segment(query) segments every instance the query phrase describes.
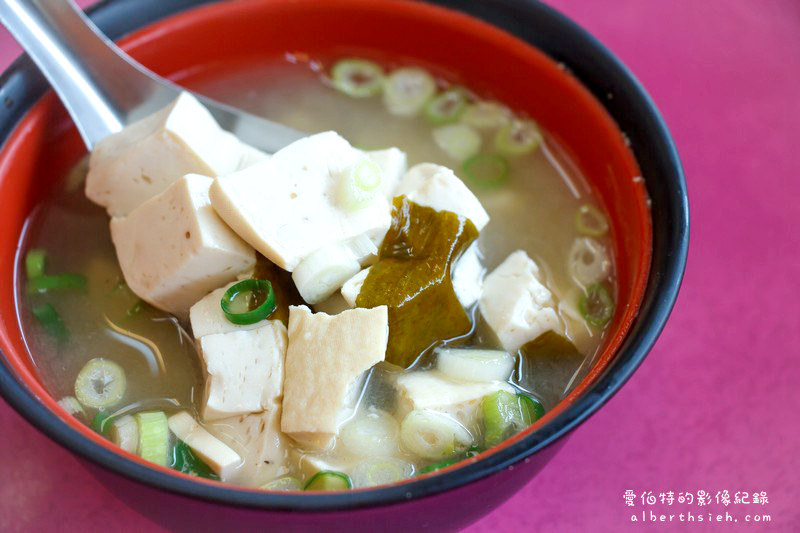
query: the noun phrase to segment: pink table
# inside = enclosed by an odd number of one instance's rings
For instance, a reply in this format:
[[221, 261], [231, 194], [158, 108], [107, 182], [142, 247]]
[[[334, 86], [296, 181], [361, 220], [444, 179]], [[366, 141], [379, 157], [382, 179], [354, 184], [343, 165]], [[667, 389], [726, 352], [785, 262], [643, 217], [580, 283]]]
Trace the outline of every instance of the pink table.
[[[525, 531], [681, 531], [708, 530], [799, 531], [800, 407], [800, 232], [800, 89], [800, 4], [794, 0], [682, 0], [640, 1], [550, 0], [554, 5], [583, 25], [620, 56], [650, 91], [675, 136], [686, 170], [692, 207], [691, 253], [682, 293], [670, 322], [652, 353], [630, 382], [602, 411], [579, 428], [540, 476], [499, 509], [470, 528], [470, 532]], [[0, 402], [0, 530], [159, 530], [152, 521], [125, 506], [68, 453], [38, 433], [5, 404]], [[0, 36], [0, 64], [7, 65], [19, 50], [4, 32]], [[724, 490], [735, 500], [736, 492], [747, 492], [746, 502], [723, 504]], [[699, 505], [698, 490], [711, 494], [710, 505]], [[752, 493], [767, 493], [766, 503], [753, 503]], [[642, 512], [647, 520], [664, 515], [664, 523], [642, 523]], [[672, 506], [658, 494], [674, 492]], [[633, 506], [626, 505], [625, 492], [634, 492]], [[770, 514], [770, 524], [752, 521]], [[656, 504], [646, 503], [651, 490]], [[726, 524], [726, 513], [738, 522]]]

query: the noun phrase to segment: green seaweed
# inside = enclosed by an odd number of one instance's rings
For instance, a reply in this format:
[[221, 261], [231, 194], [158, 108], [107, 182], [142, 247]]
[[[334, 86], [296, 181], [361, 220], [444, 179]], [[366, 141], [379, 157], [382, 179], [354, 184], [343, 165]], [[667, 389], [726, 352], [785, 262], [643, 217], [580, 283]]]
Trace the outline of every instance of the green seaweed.
[[565, 389], [572, 380], [575, 372], [579, 370], [585, 359], [585, 355], [581, 353], [569, 339], [551, 330], [550, 330], [519, 348], [523, 363], [523, 375], [521, 381], [527, 384], [540, 397], [545, 408], [550, 409], [563, 397]]
[[378, 262], [372, 266], [356, 301], [358, 307], [370, 308], [387, 304], [389, 312], [389, 336], [386, 361], [406, 368], [412, 364], [422, 352], [434, 343], [466, 334], [471, 330], [471, 321], [455, 295], [450, 275], [452, 265], [460, 255], [479, 235], [473, 223], [463, 216], [418, 205], [401, 196], [393, 200], [392, 224], [381, 245]]

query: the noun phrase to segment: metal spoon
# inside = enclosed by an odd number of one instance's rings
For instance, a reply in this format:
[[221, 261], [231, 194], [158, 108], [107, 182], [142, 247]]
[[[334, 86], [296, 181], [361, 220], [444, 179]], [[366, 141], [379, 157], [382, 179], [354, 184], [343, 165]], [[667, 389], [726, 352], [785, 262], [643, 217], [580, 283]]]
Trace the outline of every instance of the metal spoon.
[[[0, 20], [34, 61], [53, 87], [73, 119], [85, 143], [90, 150], [99, 140], [133, 122], [164, 107], [175, 99], [184, 89], [153, 73], [131, 58], [106, 37], [100, 31], [71, 0], [0, 0]], [[208, 109], [223, 128], [235, 134], [242, 140], [271, 154], [306, 134], [245, 112], [202, 96], [194, 94]]]

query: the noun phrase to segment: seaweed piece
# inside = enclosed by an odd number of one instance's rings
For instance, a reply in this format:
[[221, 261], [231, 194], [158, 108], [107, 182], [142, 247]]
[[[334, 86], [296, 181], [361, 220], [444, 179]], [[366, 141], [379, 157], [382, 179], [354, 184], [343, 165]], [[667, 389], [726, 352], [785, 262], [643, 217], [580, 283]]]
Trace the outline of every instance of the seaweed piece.
[[525, 387], [529, 388], [539, 396], [545, 407], [549, 410], [566, 394], [570, 382], [577, 383], [572, 379], [585, 360], [585, 355], [581, 353], [569, 339], [553, 331], [549, 330], [521, 347], [520, 354], [523, 359], [521, 382]]
[[471, 320], [457, 299], [451, 281], [451, 267], [461, 254], [478, 236], [478, 231], [470, 220], [451, 212], [439, 211], [418, 205], [401, 196], [393, 200], [392, 224], [381, 245], [378, 262], [372, 266], [356, 301], [358, 307], [370, 308], [387, 304], [389, 316], [389, 336], [386, 361], [406, 368], [414, 362], [421, 353], [434, 343], [466, 334], [471, 330]]
[[257, 259], [253, 275], [253, 279], [269, 280], [272, 285], [275, 297], [275, 302], [276, 306], [275, 310], [269, 317], [270, 320], [280, 320], [283, 324], [288, 326], [288, 307], [291, 305], [304, 305], [304, 302], [292, 280], [290, 273], [280, 268], [257, 252]]

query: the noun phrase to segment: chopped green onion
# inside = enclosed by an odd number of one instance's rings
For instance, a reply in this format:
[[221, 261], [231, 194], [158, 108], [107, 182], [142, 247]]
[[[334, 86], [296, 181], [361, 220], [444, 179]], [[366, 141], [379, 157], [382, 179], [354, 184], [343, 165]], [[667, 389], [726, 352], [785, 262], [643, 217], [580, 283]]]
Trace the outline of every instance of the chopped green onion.
[[338, 61], [332, 68], [331, 75], [334, 88], [347, 95], [356, 98], [368, 97], [379, 93], [382, 89], [384, 73], [382, 68], [374, 62], [360, 59], [349, 58]]
[[289, 476], [283, 476], [285, 477], [278, 478], [261, 486], [261, 489], [269, 491], [298, 491], [303, 490], [303, 485], [299, 479]]
[[461, 423], [446, 415], [438, 412], [418, 409], [410, 412], [401, 423], [400, 436], [403, 444], [407, 450], [421, 457], [434, 460], [449, 458], [465, 450], [474, 443], [472, 435]]
[[417, 114], [425, 104], [436, 92], [436, 83], [434, 79], [426, 70], [415, 67], [398, 68], [386, 78], [383, 91], [383, 101], [389, 113], [399, 116], [412, 116]]
[[608, 277], [611, 270], [611, 260], [605, 247], [601, 243], [590, 237], [578, 237], [574, 241], [569, 253], [567, 265], [570, 275], [579, 283], [584, 286], [599, 282]]
[[30, 249], [27, 253], [25, 258], [26, 274], [29, 280], [36, 278], [44, 274], [45, 268], [46, 252], [42, 249]]
[[604, 235], [608, 231], [609, 227], [608, 223], [604, 215], [599, 209], [592, 205], [588, 204], [580, 206], [576, 215], [576, 227], [579, 232], [583, 234], [596, 237]]
[[603, 327], [610, 321], [613, 316], [615, 306], [613, 298], [608, 288], [602, 283], [598, 283], [588, 287], [585, 294], [581, 296], [578, 305], [580, 313], [589, 325], [597, 327]]
[[360, 457], [381, 456], [390, 454], [397, 446], [397, 440], [399, 429], [396, 419], [388, 413], [378, 409], [371, 408], [354, 417], [341, 427], [339, 434], [339, 444], [352, 455]]
[[435, 142], [447, 155], [456, 160], [461, 161], [472, 157], [476, 155], [480, 149], [482, 140], [480, 135], [475, 129], [468, 125], [459, 123], [446, 125], [435, 128], [432, 133]]
[[507, 181], [509, 173], [509, 164], [506, 159], [498, 155], [492, 154], [478, 154], [466, 160], [463, 165], [464, 173], [468, 180], [478, 186], [485, 189], [496, 188], [502, 185]]
[[239, 325], [247, 325], [255, 323], [267, 318], [273, 313], [276, 307], [275, 296], [271, 282], [267, 280], [247, 279], [233, 285], [226, 291], [221, 300], [221, 307], [227, 319], [232, 323]]
[[292, 273], [292, 278], [299, 293], [306, 302], [313, 305], [323, 301], [362, 269], [354, 254], [346, 247], [335, 243], [321, 247], [307, 256], [300, 262]]
[[102, 435], [107, 436], [115, 417], [111, 416], [107, 411], [99, 410], [92, 419], [90, 426], [94, 431]]
[[138, 425], [134, 417], [130, 415], [124, 415], [111, 421], [109, 436], [114, 443], [122, 449], [131, 453], [136, 453], [138, 448], [139, 434]]
[[544, 408], [539, 401], [525, 394], [518, 393], [517, 398], [522, 416], [522, 421], [523, 427], [521, 429], [530, 425], [539, 419], [544, 415]]
[[511, 111], [505, 106], [496, 102], [486, 101], [480, 101], [473, 104], [468, 105], [460, 119], [464, 123], [479, 129], [493, 129], [498, 128], [509, 122], [512, 116]]
[[64, 289], [75, 289], [82, 290], [86, 288], [87, 282], [84, 276], [76, 274], [61, 274], [57, 275], [41, 275], [28, 281], [27, 290], [28, 294], [45, 293], [51, 290]]
[[515, 420], [520, 420], [519, 404], [515, 395], [505, 390], [499, 390], [483, 398], [481, 405], [481, 410], [483, 417], [484, 443], [488, 448], [497, 445], [511, 435], [515, 428]]
[[462, 459], [452, 459], [454, 460], [449, 460], [435, 463], [422, 468], [419, 473], [420, 475], [429, 473], [437, 471], [448, 467], [458, 463]]
[[369, 158], [365, 158], [355, 164], [348, 167], [340, 177], [338, 184], [339, 188], [339, 201], [343, 208], [349, 211], [354, 211], [362, 209], [368, 206], [380, 191], [383, 178], [383, 170], [376, 162]]
[[100, 409], [112, 406], [119, 402], [124, 396], [126, 388], [126, 376], [121, 366], [114, 362], [103, 358], [96, 358], [87, 362], [78, 374], [75, 384], [75, 395], [80, 403], [85, 406]]
[[148, 412], [140, 412], [135, 415], [139, 430], [138, 455], [144, 459], [159, 465], [166, 466], [168, 461], [169, 435], [168, 422], [165, 413], [160, 411], [150, 411]]
[[76, 417], [80, 417], [86, 419], [86, 412], [76, 398], [72, 396], [66, 396], [61, 399], [57, 402], [66, 412], [72, 416]]
[[327, 470], [323, 470], [315, 474], [309, 481], [304, 488], [305, 491], [332, 491], [347, 490], [352, 488], [352, 482], [348, 475], [341, 472]]
[[495, 137], [495, 145], [498, 151], [506, 155], [521, 155], [532, 151], [538, 147], [542, 140], [542, 136], [537, 124], [529, 120], [514, 120], [505, 125], [498, 130]]
[[411, 477], [414, 472], [414, 466], [410, 463], [400, 459], [389, 457], [382, 458], [371, 458], [360, 462], [353, 468], [352, 475], [352, 481], [355, 487], [369, 487], [394, 483]]
[[173, 449], [172, 457], [170, 467], [181, 472], [208, 479], [218, 480], [219, 478], [207, 464], [199, 458], [185, 442], [178, 440]]
[[61, 317], [51, 304], [45, 303], [34, 307], [31, 312], [37, 320], [48, 333], [57, 340], [62, 341], [66, 339], [69, 333]]
[[443, 125], [457, 121], [465, 109], [467, 102], [467, 95], [464, 89], [457, 87], [453, 87], [441, 93], [428, 102], [424, 109], [424, 114], [430, 123], [437, 125]]

